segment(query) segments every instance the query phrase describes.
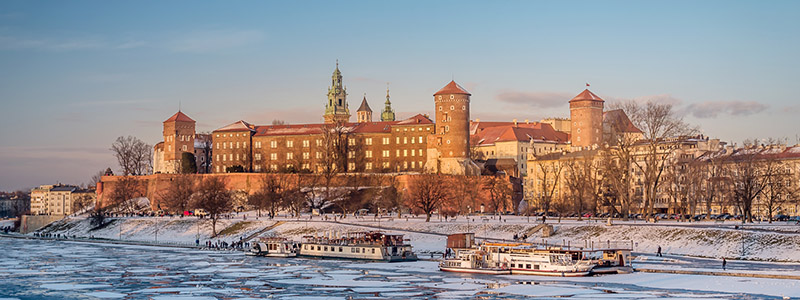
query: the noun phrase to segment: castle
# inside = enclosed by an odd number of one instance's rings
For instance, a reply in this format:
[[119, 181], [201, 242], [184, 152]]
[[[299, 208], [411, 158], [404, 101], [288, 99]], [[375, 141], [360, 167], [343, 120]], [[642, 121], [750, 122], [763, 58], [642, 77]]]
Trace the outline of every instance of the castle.
[[[342, 153], [336, 157], [335, 166], [339, 172], [425, 172], [448, 174], [479, 175], [480, 170], [470, 158], [470, 119], [469, 108], [470, 94], [456, 83], [452, 81], [434, 95], [437, 123], [421, 113], [398, 122], [392, 109], [388, 87], [385, 105], [381, 113], [381, 121], [372, 121], [372, 112], [365, 95], [357, 112], [357, 123], [350, 122], [351, 116], [347, 99], [347, 92], [338, 63], [332, 75], [323, 117], [324, 123], [279, 125], [257, 125], [240, 120], [215, 130], [211, 133], [209, 147], [201, 151], [196, 143], [195, 122], [180, 111], [162, 123], [164, 140], [154, 147], [154, 173], [178, 173], [183, 152], [194, 153], [200, 164], [199, 157], [210, 157], [208, 173], [247, 172], [320, 172], [326, 168], [331, 156], [336, 156], [334, 148]], [[335, 133], [342, 142], [330, 140]]]

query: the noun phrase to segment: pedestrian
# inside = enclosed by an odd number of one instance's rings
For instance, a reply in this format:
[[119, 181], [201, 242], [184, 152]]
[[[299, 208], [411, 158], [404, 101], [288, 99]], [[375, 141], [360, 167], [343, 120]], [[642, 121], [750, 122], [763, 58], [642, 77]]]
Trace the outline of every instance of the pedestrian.
[[723, 258], [722, 262], [722, 266], [723, 270], [726, 270], [726, 266], [727, 262], [726, 263], [726, 258]]
[[657, 256], [662, 257], [662, 250], [661, 246], [658, 246], [657, 251]]

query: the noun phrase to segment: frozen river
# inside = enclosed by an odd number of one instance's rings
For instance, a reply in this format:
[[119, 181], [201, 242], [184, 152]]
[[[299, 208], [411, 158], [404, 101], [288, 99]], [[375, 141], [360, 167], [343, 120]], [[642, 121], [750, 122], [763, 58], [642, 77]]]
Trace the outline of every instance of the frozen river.
[[104, 298], [137, 299], [327, 299], [549, 299], [557, 298], [580, 299], [781, 299], [785, 296], [800, 297], [800, 282], [789, 280], [641, 273], [622, 275], [611, 275], [569, 279], [533, 276], [508, 276], [462, 275], [439, 272], [434, 261], [406, 263], [369, 263], [353, 261], [302, 259], [280, 259], [244, 256], [241, 252], [202, 251], [189, 249], [0, 238], [0, 299], [91, 299]]

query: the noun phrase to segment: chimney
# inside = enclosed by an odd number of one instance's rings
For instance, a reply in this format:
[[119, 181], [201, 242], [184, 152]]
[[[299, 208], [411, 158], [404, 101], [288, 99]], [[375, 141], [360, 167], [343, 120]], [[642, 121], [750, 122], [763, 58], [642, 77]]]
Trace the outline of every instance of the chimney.
[[517, 119], [513, 119], [514, 127], [517, 127], [518, 126]]
[[530, 124], [529, 119], [525, 119], [525, 123], [528, 124]]
[[480, 122], [480, 119], [478, 118], [476, 118], [476, 122]]

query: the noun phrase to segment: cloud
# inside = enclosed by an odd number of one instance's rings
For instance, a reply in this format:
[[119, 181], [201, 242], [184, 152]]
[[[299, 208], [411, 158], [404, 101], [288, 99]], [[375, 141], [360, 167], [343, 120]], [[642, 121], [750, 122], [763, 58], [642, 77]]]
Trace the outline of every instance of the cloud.
[[510, 91], [504, 91], [497, 95], [496, 99], [500, 101], [516, 105], [520, 104], [538, 108], [548, 108], [565, 106], [572, 97], [570, 94], [557, 92], [532, 92]]
[[669, 94], [661, 94], [655, 95], [642, 96], [631, 98], [610, 97], [606, 99], [607, 103], [606, 106], [613, 105], [617, 103], [632, 101], [640, 104], [644, 104], [648, 102], [652, 102], [662, 104], [669, 104], [674, 107], [678, 107], [682, 105], [683, 101], [680, 99], [676, 98]]
[[179, 35], [166, 44], [168, 49], [175, 52], [201, 53], [214, 52], [216, 51], [242, 47], [257, 43], [264, 39], [264, 35], [261, 31], [253, 30], [211, 30], [207, 31], [197, 31]]
[[685, 110], [696, 118], [714, 118], [721, 114], [729, 114], [735, 116], [746, 116], [758, 113], [768, 108], [768, 106], [754, 101], [708, 101], [704, 102], [698, 103], [688, 105]]
[[800, 113], [800, 105], [791, 105], [783, 108], [783, 111], [787, 113]]

